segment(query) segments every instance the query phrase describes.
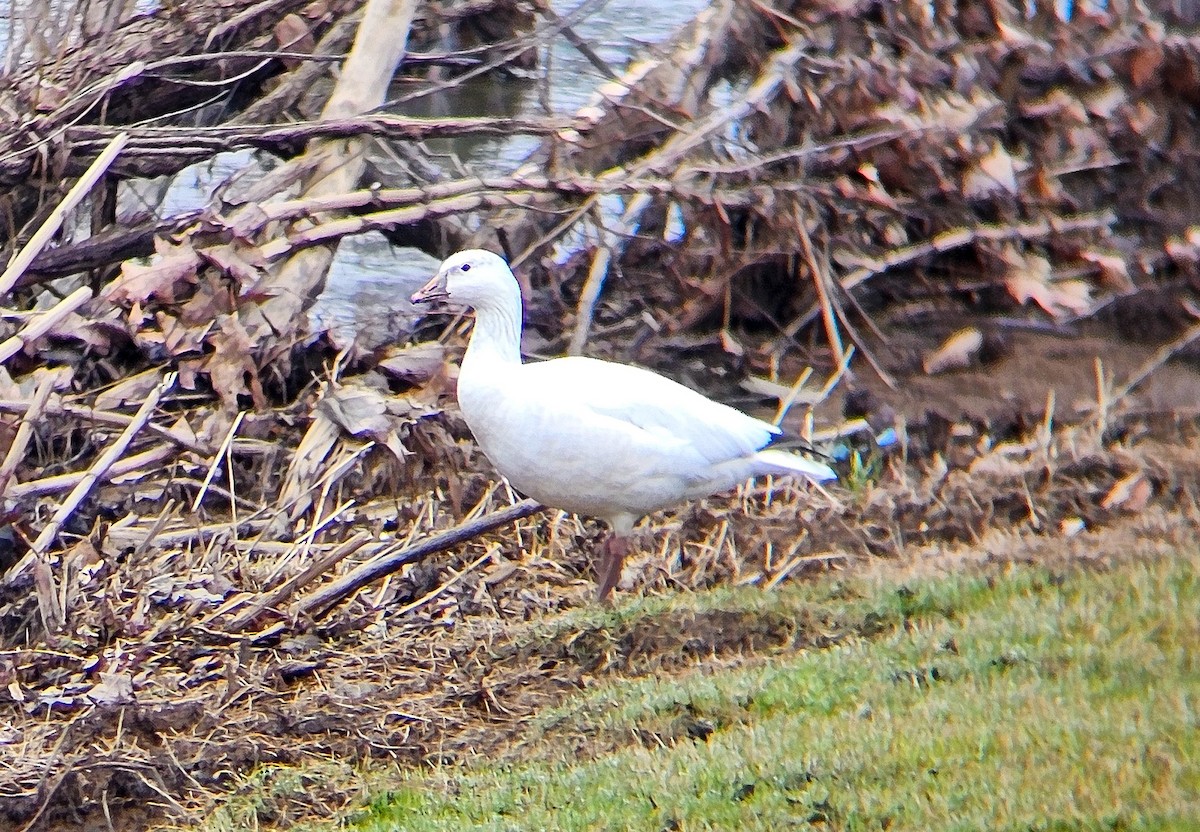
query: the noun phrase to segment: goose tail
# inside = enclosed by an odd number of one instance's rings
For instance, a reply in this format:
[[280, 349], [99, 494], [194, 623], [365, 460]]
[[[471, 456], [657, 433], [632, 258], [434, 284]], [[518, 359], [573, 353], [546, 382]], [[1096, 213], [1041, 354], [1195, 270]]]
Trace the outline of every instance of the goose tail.
[[837, 478], [837, 474], [833, 469], [826, 465], [786, 451], [774, 449], [760, 451], [754, 456], [755, 461], [761, 465], [763, 473], [768, 473], [784, 475], [799, 475], [818, 483], [830, 481]]

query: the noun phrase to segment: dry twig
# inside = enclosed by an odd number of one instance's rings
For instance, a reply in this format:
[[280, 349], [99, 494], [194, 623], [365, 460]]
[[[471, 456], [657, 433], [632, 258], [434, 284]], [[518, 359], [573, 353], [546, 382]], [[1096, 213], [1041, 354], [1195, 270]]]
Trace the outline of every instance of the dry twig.
[[0, 276], [0, 296], [9, 292], [28, 266], [59, 230], [67, 214], [74, 209], [113, 162], [128, 141], [128, 133], [122, 132], [114, 136], [96, 159], [70, 190], [66, 196], [55, 208]]
[[77, 289], [50, 309], [38, 314], [19, 332], [0, 344], [0, 364], [5, 362], [19, 351], [27, 347], [50, 330], [91, 298], [92, 294], [90, 287], [83, 286]]
[[319, 617], [361, 588], [412, 563], [418, 562], [433, 554], [443, 551], [480, 535], [542, 511], [544, 507], [535, 501], [527, 499], [519, 503], [457, 526], [398, 552], [377, 557], [359, 566], [344, 576], [297, 601], [288, 612], [292, 618]]
[[5, 495], [8, 484], [16, 469], [23, 459], [29, 441], [33, 434], [33, 425], [41, 418], [43, 410], [60, 376], [59, 372], [46, 372], [39, 381], [15, 436], [0, 468], [0, 495]]
[[59, 507], [33, 543], [30, 551], [7, 572], [5, 580], [10, 581], [19, 576], [32, 561], [45, 553], [56, 538], [62, 526], [74, 512], [96, 483], [104, 477], [125, 451], [143, 425], [149, 420], [162, 396], [174, 386], [178, 374], [172, 373], [167, 374], [159, 385], [150, 393], [130, 424], [93, 464]]

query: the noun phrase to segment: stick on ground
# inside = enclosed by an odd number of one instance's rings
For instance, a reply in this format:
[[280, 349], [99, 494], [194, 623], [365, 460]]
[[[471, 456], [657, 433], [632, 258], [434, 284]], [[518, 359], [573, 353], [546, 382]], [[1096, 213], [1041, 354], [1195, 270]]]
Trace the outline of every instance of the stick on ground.
[[47, 372], [40, 380], [6, 456], [0, 466], [0, 495], [4, 494], [8, 484], [18, 466], [24, 458], [25, 451], [32, 436], [35, 423], [41, 418], [42, 412], [59, 376], [57, 372]]
[[297, 601], [290, 610], [291, 617], [320, 617], [361, 588], [385, 576], [395, 572], [405, 565], [418, 562], [433, 554], [440, 552], [487, 532], [543, 511], [545, 507], [533, 500], [527, 499], [519, 503], [457, 526], [398, 552], [380, 556], [364, 563], [340, 578]]
[[34, 542], [29, 552], [7, 573], [6, 580], [10, 581], [19, 575], [54, 542], [61, 528], [93, 488], [124, 453], [136, 435], [152, 415], [161, 397], [174, 386], [178, 374], [171, 372], [166, 375], [161, 383], [152, 391], [137, 412], [131, 423], [93, 464], [60, 506]]
[[269, 592], [262, 593], [257, 600], [233, 618], [225, 628], [229, 632], [237, 632], [243, 630], [265, 611], [278, 606], [317, 577], [335, 566], [348, 556], [359, 550], [371, 540], [371, 536], [364, 532], [360, 532], [322, 557], [316, 559], [303, 571]]

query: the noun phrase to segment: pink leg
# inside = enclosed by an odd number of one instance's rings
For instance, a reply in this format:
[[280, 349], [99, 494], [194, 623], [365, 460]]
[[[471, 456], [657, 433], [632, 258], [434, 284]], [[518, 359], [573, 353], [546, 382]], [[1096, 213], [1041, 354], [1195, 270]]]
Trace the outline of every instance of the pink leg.
[[628, 539], [616, 534], [610, 534], [604, 542], [600, 560], [597, 570], [597, 578], [598, 582], [597, 599], [602, 603], [607, 603], [609, 595], [619, 580], [622, 571], [624, 559], [629, 550]]

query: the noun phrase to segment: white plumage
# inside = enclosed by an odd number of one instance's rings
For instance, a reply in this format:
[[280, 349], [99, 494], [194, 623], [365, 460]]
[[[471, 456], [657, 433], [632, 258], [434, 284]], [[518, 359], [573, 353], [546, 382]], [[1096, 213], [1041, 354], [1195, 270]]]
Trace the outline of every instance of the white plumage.
[[518, 284], [503, 259], [487, 251], [469, 249], [444, 260], [438, 272], [412, 299], [415, 303], [439, 300], [476, 309], [476, 322], [458, 377], [458, 399], [463, 416], [486, 456], [514, 488], [551, 507], [606, 519], [615, 533], [606, 544], [599, 572], [599, 595], [603, 600], [618, 580], [627, 545], [625, 539], [639, 516], [688, 500], [724, 491], [756, 475], [797, 475], [819, 482], [837, 476], [828, 466], [785, 451], [766, 448], [779, 429], [652, 372], [635, 367], [583, 357], [569, 357], [525, 364], [521, 359], [522, 302]]

